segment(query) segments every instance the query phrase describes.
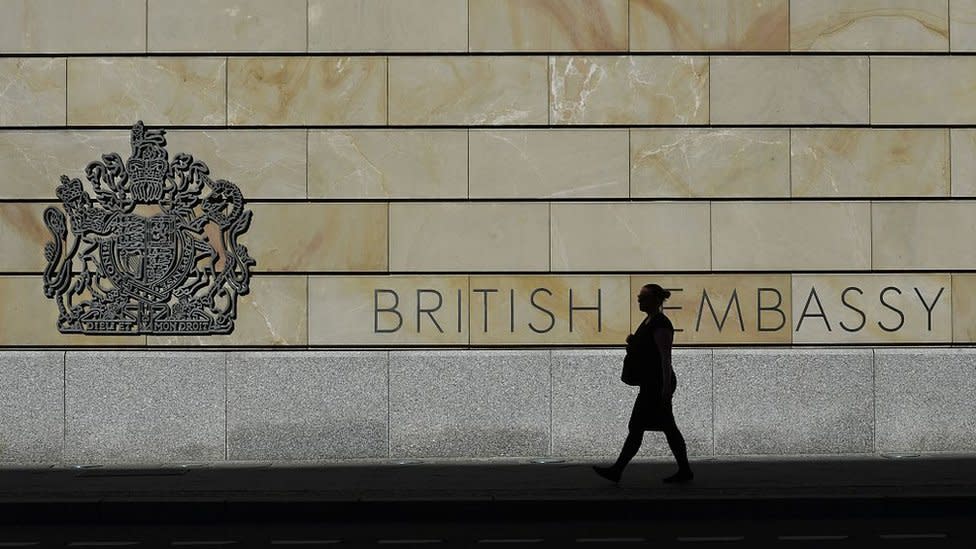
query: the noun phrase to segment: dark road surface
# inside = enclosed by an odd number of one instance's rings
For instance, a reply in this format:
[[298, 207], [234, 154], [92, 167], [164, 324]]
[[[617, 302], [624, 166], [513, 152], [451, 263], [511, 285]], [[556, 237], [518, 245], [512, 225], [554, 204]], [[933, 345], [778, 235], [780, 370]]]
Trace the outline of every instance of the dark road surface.
[[685, 486], [663, 486], [658, 480], [674, 467], [667, 461], [634, 463], [619, 486], [594, 476], [585, 462], [537, 464], [509, 463], [339, 464], [293, 467], [267, 465], [133, 468], [52, 468], [33, 470], [0, 469], [0, 547], [457, 547], [976, 547], [976, 457], [943, 457], [891, 460], [877, 458], [717, 460], [695, 462], [696, 481]]

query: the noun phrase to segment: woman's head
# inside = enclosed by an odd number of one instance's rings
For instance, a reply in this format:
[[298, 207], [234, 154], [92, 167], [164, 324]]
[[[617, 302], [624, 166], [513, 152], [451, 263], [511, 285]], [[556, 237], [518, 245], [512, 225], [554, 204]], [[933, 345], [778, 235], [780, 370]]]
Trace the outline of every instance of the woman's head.
[[656, 284], [645, 284], [641, 289], [638, 295], [639, 310], [649, 313], [655, 312], [661, 309], [664, 301], [670, 297], [671, 292]]

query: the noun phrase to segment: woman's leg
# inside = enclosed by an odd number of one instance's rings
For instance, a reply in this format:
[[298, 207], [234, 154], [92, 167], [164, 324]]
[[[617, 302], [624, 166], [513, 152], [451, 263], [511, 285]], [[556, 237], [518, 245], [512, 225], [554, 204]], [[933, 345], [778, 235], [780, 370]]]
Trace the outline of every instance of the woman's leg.
[[679, 466], [679, 471], [691, 471], [687, 456], [687, 450], [685, 440], [673, 420], [671, 423], [664, 431], [668, 444]]
[[684, 439], [672, 418], [670, 424], [664, 430], [669, 446], [678, 464], [679, 468], [678, 472], [662, 480], [666, 483], [678, 483], [690, 481], [695, 477], [688, 462], [686, 445]]
[[625, 440], [619, 456], [616, 463], [611, 467], [619, 472], [621, 472], [636, 454], [641, 446], [644, 432], [641, 430], [629, 430], [628, 435]]
[[630, 429], [624, 443], [623, 447], [615, 464], [610, 467], [593, 466], [593, 469], [601, 476], [614, 482], [618, 482], [622, 474], [623, 470], [629, 462], [636, 454], [640, 447], [643, 437], [643, 430], [638, 430]]

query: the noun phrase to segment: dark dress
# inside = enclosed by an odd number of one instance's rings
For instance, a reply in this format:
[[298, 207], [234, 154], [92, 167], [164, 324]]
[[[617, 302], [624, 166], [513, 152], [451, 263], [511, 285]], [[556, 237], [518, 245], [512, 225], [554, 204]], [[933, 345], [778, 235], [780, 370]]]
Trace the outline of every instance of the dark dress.
[[640, 385], [640, 390], [635, 402], [628, 426], [630, 430], [645, 430], [663, 431], [674, 424], [672, 405], [672, 398], [678, 381], [672, 370], [672, 391], [665, 400], [661, 396], [661, 388], [663, 375], [660, 351], [653, 335], [656, 329], [663, 328], [674, 331], [672, 323], [663, 313], [658, 313], [638, 327], [628, 348], [628, 352], [637, 354], [641, 363], [646, 369], [643, 378], [645, 382]]

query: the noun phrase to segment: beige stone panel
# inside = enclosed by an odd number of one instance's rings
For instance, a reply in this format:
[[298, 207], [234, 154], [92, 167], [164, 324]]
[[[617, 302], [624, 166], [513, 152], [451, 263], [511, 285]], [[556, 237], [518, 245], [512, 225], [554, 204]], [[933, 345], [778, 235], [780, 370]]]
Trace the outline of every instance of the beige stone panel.
[[976, 0], [951, 0], [949, 4], [950, 34], [950, 50], [955, 51], [976, 51]]
[[631, 197], [789, 197], [789, 129], [702, 129], [631, 129]]
[[790, 0], [790, 46], [792, 51], [947, 51], [949, 46], [948, 0]]
[[872, 203], [873, 269], [976, 269], [976, 248], [972, 244], [972, 235], [976, 234], [976, 203], [968, 201], [887, 201]]
[[871, 124], [976, 124], [976, 57], [927, 56], [923, 57], [895, 56], [886, 57], [874, 56], [871, 60]]
[[789, 47], [789, 0], [630, 0], [630, 50], [637, 51], [787, 51]]
[[546, 56], [452, 56], [420, 57], [389, 57], [389, 124], [445, 124], [474, 125], [517, 124], [547, 124], [547, 77]]
[[0, 276], [0, 301], [3, 305], [0, 309], [0, 345], [34, 345], [57, 346], [65, 345], [128, 346], [144, 346], [147, 338], [142, 335], [123, 336], [101, 335], [62, 334], [57, 329], [58, 309], [55, 301], [45, 297], [43, 279], [39, 274], [29, 276]]
[[553, 124], [705, 124], [709, 118], [709, 62], [707, 57], [673, 56], [601, 56], [597, 57], [573, 56], [550, 57], [551, 89], [550, 117]]
[[[869, 119], [869, 60], [865, 56], [714, 56], [711, 59], [710, 89], [711, 123], [720, 124], [842, 124], [867, 123]], [[877, 89], [877, 80], [872, 83], [872, 89]]]
[[951, 196], [976, 196], [976, 129], [950, 129], [951, 153]]
[[792, 134], [792, 196], [797, 197], [836, 197], [947, 196], [949, 189], [949, 133], [947, 129], [838, 129], [793, 129]]
[[356, 199], [389, 198], [467, 198], [467, 169], [468, 139], [466, 130], [329, 130], [308, 132], [309, 168], [308, 193], [310, 198], [352, 198]]
[[246, 125], [269, 124], [273, 125], [384, 124], [387, 120], [387, 63], [384, 57], [268, 57], [264, 58], [229, 58], [228, 63], [228, 110], [229, 124]]
[[671, 297], [664, 302], [664, 311], [675, 328], [674, 343], [689, 345], [728, 344], [791, 344], [791, 284], [789, 275], [631, 275], [631, 333], [647, 315], [639, 310], [636, 297], [643, 285], [653, 283], [671, 291]]
[[0, 22], [0, 51], [8, 53], [50, 53], [144, 52], [146, 45], [145, 2], [136, 0], [0, 0], [0, 13], [4, 14]]
[[68, 61], [67, 75], [69, 91], [67, 103], [67, 123], [73, 125], [130, 125], [140, 119], [148, 125], [178, 124], [183, 125], [222, 125], [226, 122], [225, 91], [225, 58], [188, 57], [162, 58], [73, 58]]
[[257, 345], [261, 346], [308, 345], [307, 277], [303, 276], [267, 276], [252, 275], [249, 294], [238, 297], [236, 318], [233, 333], [224, 335], [188, 336], [167, 335], [163, 336], [148, 336], [148, 345], [185, 346]]
[[661, 202], [603, 203], [552, 203], [551, 251], [553, 271], [683, 270], [710, 269], [708, 228], [709, 204], [701, 202]]
[[527, 56], [443, 57], [390, 57], [390, 124], [458, 124], [471, 125], [516, 124], [543, 124], [547, 123], [546, 58], [541, 56]]
[[626, 198], [628, 194], [628, 130], [530, 130], [472, 130], [470, 134], [470, 197], [477, 198]]
[[[166, 132], [167, 148], [171, 160], [179, 153], [184, 152], [207, 164], [212, 178], [232, 181], [240, 187], [246, 200], [265, 198], [305, 198], [305, 132], [300, 130], [270, 130], [254, 131], [220, 130], [214, 131], [176, 130]], [[101, 155], [116, 152], [124, 159], [131, 154], [129, 130], [69, 130], [17, 131], [0, 131], [0, 172], [8, 175], [0, 181], [0, 198], [38, 198], [55, 199], [55, 190], [61, 174], [80, 179], [88, 186], [84, 171], [88, 163], [100, 159]]]
[[470, 51], [627, 51], [627, 36], [628, 0], [469, 0]]
[[951, 273], [951, 280], [953, 343], [976, 343], [976, 274]]
[[309, 343], [314, 345], [468, 345], [468, 278], [463, 276], [313, 276], [309, 278]]
[[238, 185], [246, 200], [286, 198], [306, 198], [306, 135], [304, 130], [217, 130], [211, 131], [179, 130], [167, 133], [168, 149], [171, 161], [177, 153], [185, 152], [209, 165], [211, 179], [226, 179]]
[[390, 271], [544, 271], [549, 269], [548, 237], [549, 216], [547, 203], [530, 203], [445, 202], [441, 203], [390, 203]]
[[88, 163], [99, 159], [102, 154], [117, 152], [122, 155], [130, 151], [128, 132], [114, 130], [82, 131], [59, 131], [41, 130], [33, 131], [5, 130], [0, 132], [0, 173], [5, 174], [0, 180], [0, 199], [56, 199], [55, 191], [62, 174], [85, 181], [84, 170]]
[[306, 0], [209, 0], [148, 0], [148, 50], [154, 52], [306, 52]]
[[258, 203], [250, 205], [253, 215], [250, 229], [240, 238], [257, 262], [255, 270], [262, 272], [295, 271], [385, 271], [387, 267], [387, 204], [325, 203]]
[[446, 51], [457, 51], [462, 52], [467, 50], [467, 2], [463, 0], [361, 0], [354, 2], [343, 0], [308, 0], [309, 52]]
[[793, 343], [949, 343], [952, 336], [952, 306], [950, 274], [857, 274], [793, 275]]
[[716, 270], [797, 270], [844, 269], [855, 270], [871, 268], [871, 206], [865, 202], [822, 201], [729, 201], [711, 203], [712, 268]]
[[0, 126], [27, 126], [60, 125], [65, 124], [65, 105], [66, 83], [64, 58], [7, 58], [0, 61]]
[[43, 212], [50, 204], [26, 203], [0, 203], [0, 271], [9, 272], [42, 272], [47, 264], [43, 255], [44, 245], [54, 239], [43, 220]]
[[471, 276], [470, 281], [470, 329], [471, 345], [624, 345], [630, 329], [629, 298], [629, 277], [625, 275], [598, 276]]

